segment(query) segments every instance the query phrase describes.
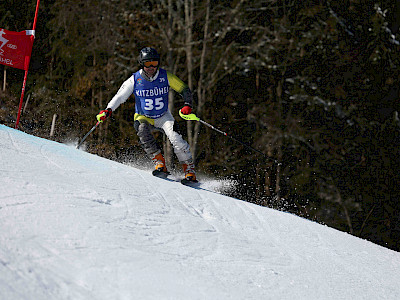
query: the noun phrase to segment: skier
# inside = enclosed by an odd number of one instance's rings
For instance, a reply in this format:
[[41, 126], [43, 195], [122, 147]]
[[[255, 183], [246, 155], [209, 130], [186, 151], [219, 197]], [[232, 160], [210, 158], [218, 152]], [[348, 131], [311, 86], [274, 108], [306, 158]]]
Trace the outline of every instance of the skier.
[[190, 150], [190, 146], [174, 128], [174, 118], [168, 108], [168, 96], [169, 88], [171, 88], [180, 94], [184, 100], [184, 105], [180, 112], [186, 115], [191, 114], [192, 110], [193, 100], [192, 94], [188, 86], [176, 76], [165, 70], [160, 67], [160, 56], [154, 48], [146, 47], [140, 51], [138, 58], [140, 69], [124, 82], [116, 94], [108, 104], [105, 110], [101, 110], [96, 117], [99, 122], [103, 122], [106, 119], [123, 103], [134, 93], [135, 99], [135, 105], [134, 126], [140, 141], [140, 143], [146, 153], [153, 162], [156, 167], [152, 175], [164, 177], [169, 174], [166, 165], [165, 160], [158, 145], [152, 133], [155, 128], [160, 129], [165, 133], [172, 144], [176, 155], [182, 165], [185, 176], [184, 180], [197, 182], [196, 178], [194, 162]]

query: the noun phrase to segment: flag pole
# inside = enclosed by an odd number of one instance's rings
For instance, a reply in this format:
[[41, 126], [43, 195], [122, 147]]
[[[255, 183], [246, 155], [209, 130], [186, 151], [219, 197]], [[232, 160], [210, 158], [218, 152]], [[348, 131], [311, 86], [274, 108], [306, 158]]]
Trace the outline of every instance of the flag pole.
[[[25, 71], [24, 79], [22, 87], [21, 95], [18, 112], [17, 118], [15, 126], [15, 129], [17, 129], [19, 124], [23, 102], [24, 95], [25, 91], [26, 84], [28, 72], [28, 66]], [[35, 31], [37, 20], [38, 12], [40, 1], [41, 0], [37, 0], [36, 8], [35, 13], [33, 27], [32, 29], [33, 35], [31, 35], [32, 43], [33, 46], [34, 35], [35, 37]], [[29, 63], [28, 61], [28, 65], [29, 67]], [[30, 61], [30, 56], [29, 59]]]
[[25, 72], [24, 79], [22, 87], [20, 102], [19, 105], [18, 114], [15, 126], [15, 130], [16, 129], [18, 128], [19, 120], [20, 122], [21, 113], [23, 102], [24, 95], [28, 72], [26, 69]]
[[34, 18], [33, 29], [32, 28], [33, 32], [36, 28], [37, 19], [39, 6], [40, 2], [40, 0], [37, 0], [36, 10], [35, 11], [35, 16]]

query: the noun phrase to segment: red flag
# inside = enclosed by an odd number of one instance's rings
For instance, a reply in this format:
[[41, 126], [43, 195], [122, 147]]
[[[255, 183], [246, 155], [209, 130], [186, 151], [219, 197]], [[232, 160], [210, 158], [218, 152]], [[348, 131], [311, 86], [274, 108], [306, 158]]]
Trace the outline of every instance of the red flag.
[[0, 64], [6, 65], [15, 68], [22, 69], [26, 71], [28, 70], [32, 49], [34, 38], [34, 30], [28, 30], [20, 32], [14, 32], [3, 29], [0, 29]]

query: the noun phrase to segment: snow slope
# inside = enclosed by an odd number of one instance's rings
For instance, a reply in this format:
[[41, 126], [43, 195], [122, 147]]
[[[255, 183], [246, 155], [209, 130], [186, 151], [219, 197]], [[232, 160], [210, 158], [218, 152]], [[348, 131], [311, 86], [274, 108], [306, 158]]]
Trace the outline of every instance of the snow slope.
[[149, 171], [138, 169], [77, 150], [73, 147], [40, 138], [0, 125], [0, 299], [322, 299], [400, 299], [400, 254], [341, 232], [289, 214], [258, 206], [212, 192], [194, 189], [153, 177]]

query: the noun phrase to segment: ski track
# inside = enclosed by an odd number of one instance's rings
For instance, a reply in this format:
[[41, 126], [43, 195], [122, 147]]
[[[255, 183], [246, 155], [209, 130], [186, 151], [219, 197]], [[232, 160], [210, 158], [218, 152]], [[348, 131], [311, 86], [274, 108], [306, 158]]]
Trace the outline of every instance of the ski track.
[[[257, 278], [245, 283], [252, 289], [258, 289], [267, 284], [267, 278], [259, 272], [265, 270], [258, 267], [257, 260], [248, 257], [252, 255], [254, 251], [261, 255], [257, 249], [251, 250], [239, 247], [233, 251], [229, 251], [224, 236], [229, 228], [238, 226], [237, 222], [232, 222], [229, 217], [219, 214], [215, 206], [216, 202], [204, 197], [195, 189], [188, 187], [182, 187], [180, 183], [166, 185], [168, 189], [161, 194], [154, 190], [154, 186], [162, 185], [168, 181], [152, 177], [146, 178], [142, 177], [148, 187], [152, 191], [148, 194], [155, 203], [163, 208], [158, 210], [158, 214], [147, 217], [141, 220], [142, 231], [158, 225], [157, 231], [163, 233], [159, 235], [150, 234], [152, 239], [141, 241], [140, 245], [141, 249], [148, 247], [154, 251], [153, 247], [164, 250], [158, 252], [166, 256], [169, 261], [174, 259], [180, 264], [185, 261], [192, 269], [210, 268], [212, 272], [208, 275], [216, 280], [214, 284], [220, 286], [223, 291], [229, 290], [228, 283], [223, 280], [225, 273], [234, 266], [244, 272], [249, 273], [250, 278]], [[226, 228], [216, 226], [220, 221], [224, 221]], [[172, 223], [168, 220], [176, 220], [179, 215], [179, 223]], [[244, 285], [238, 279], [237, 285]], [[197, 230], [188, 231], [189, 227]], [[178, 249], [175, 245], [181, 245]], [[223, 205], [218, 205], [219, 209]]]
[[[199, 230], [195, 232], [189, 232], [185, 240], [189, 237], [192, 242], [195, 242], [195, 234], [202, 234], [207, 235], [207, 248], [204, 250], [204, 244], [198, 248], [191, 245], [193, 252], [183, 258], [199, 263], [199, 267], [205, 264], [212, 269], [212, 267], [217, 261], [219, 266], [225, 265], [226, 269], [215, 269], [211, 275], [217, 278], [224, 278], [223, 271], [232, 268], [232, 264], [243, 272], [249, 273], [249, 278], [253, 278], [247, 283], [255, 289], [267, 286], [272, 286], [269, 273], [276, 277], [278, 274], [272, 270], [270, 271], [263, 266], [259, 266], [259, 258], [267, 260], [270, 264], [268, 265], [292, 266], [292, 259], [287, 257], [285, 253], [281, 253], [277, 258], [271, 257], [269, 251], [262, 252], [270, 247], [277, 248], [278, 246], [273, 244], [261, 245], [245, 248], [240, 247], [231, 252], [227, 247], [224, 236], [233, 228], [242, 228], [244, 231], [249, 225], [262, 236], [266, 233], [256, 226], [260, 224], [252, 219], [247, 220], [250, 224], [245, 226], [231, 220], [234, 220], [224, 208], [224, 204], [214, 200], [211, 200], [202, 196], [205, 193], [200, 193], [195, 189], [186, 186], [187, 194], [183, 194], [182, 189], [172, 188], [172, 184], [170, 188], [162, 194], [169, 197], [162, 196], [163, 200], [171, 204], [171, 208], [170, 213], [182, 211], [182, 209], [194, 217], [190, 221], [191, 224], [195, 223]], [[243, 209], [241, 201], [236, 200], [238, 204], [235, 206], [240, 209], [237, 213], [241, 214]], [[248, 238], [244, 236], [240, 236], [238, 244], [241, 244], [242, 240]], [[219, 224], [223, 223], [225, 226], [217, 226], [212, 223]], [[161, 183], [165, 180], [156, 178]], [[176, 254], [182, 255], [182, 251]], [[227, 214], [218, 213], [222, 211]], [[219, 284], [224, 284], [224, 282], [219, 282]], [[206, 238], [201, 237], [202, 241]], [[243, 284], [238, 281], [237, 284]], [[177, 243], [176, 239], [173, 243]]]

